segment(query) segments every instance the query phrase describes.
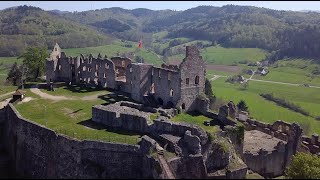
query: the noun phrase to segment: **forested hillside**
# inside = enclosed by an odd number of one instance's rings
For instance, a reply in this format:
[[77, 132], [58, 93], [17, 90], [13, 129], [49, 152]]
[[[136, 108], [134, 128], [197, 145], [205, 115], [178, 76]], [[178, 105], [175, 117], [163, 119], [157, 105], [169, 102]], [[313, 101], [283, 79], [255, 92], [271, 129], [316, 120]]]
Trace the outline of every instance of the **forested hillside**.
[[110, 43], [110, 37], [84, 25], [66, 19], [54, 13], [47, 12], [36, 7], [20, 6], [15, 8], [11, 8], [0, 11], [0, 56], [15, 56], [20, 55], [23, 50], [26, 46], [43, 46], [51, 48], [58, 41], [62, 48], [78, 47], [83, 47], [103, 45]]
[[[161, 44], [170, 42], [172, 47], [183, 42], [178, 42], [177, 38], [187, 38], [190, 40], [205, 40], [224, 47], [247, 48], [259, 48], [267, 50], [271, 53], [267, 59], [274, 60], [282, 59], [286, 57], [299, 57], [316, 59], [320, 59], [320, 13], [312, 12], [279, 11], [270, 9], [247, 6], [228, 5], [223, 7], [201, 6], [183, 11], [178, 11], [166, 10], [156, 11], [142, 8], [129, 10], [116, 7], [80, 12], [70, 12], [46, 11], [33, 7], [22, 6], [0, 11], [0, 56], [12, 56], [20, 54], [22, 49], [28, 45], [43, 45], [51, 47], [56, 41], [64, 48], [69, 48], [95, 46], [109, 44], [109, 37], [138, 42], [141, 37], [145, 47], [150, 47], [160, 55], [165, 55], [168, 49], [163, 50]], [[154, 33], [168, 32], [165, 36], [157, 40], [157, 44], [155, 44]]]
[[168, 17], [160, 17], [149, 23], [144, 24], [144, 32], [164, 31], [165, 30], [169, 32], [167, 38], [185, 37], [203, 40], [209, 40], [227, 47], [256, 47], [265, 49], [273, 52], [271, 59], [277, 59], [289, 56], [316, 58], [320, 58], [320, 30], [319, 26], [320, 20], [320, 14], [316, 12], [307, 12], [282, 11], [246, 6], [227, 5], [222, 7], [201, 6], [177, 13]]

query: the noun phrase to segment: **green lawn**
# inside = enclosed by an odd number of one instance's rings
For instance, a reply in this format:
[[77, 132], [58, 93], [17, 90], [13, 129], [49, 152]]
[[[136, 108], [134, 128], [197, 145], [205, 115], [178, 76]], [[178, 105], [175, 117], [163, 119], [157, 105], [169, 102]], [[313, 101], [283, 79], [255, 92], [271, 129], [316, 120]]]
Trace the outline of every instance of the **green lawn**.
[[258, 120], [263, 122], [272, 123], [278, 120], [282, 120], [290, 123], [294, 122], [298, 122], [300, 124], [309, 124], [310, 128], [309, 134], [316, 133], [320, 134], [320, 122], [311, 117], [307, 117], [301, 114], [279, 106], [274, 103], [264, 99], [258, 94], [263, 93], [274, 93], [274, 96], [284, 98], [294, 103], [300, 105], [304, 109], [310, 112], [314, 116], [320, 116], [319, 108], [320, 110], [320, 90], [311, 88], [299, 87], [292, 86], [249, 81], [249, 87], [247, 90], [243, 90], [239, 89], [239, 85], [234, 85], [229, 83], [225, 83], [226, 78], [219, 78], [211, 83], [213, 87], [213, 90], [216, 96], [223, 99], [227, 101], [231, 100], [235, 103], [237, 103], [241, 100], [245, 100], [249, 108], [250, 112], [250, 116]]
[[201, 127], [208, 132], [212, 134], [214, 134], [219, 128], [219, 126], [205, 126], [203, 122], [211, 119], [202, 115], [194, 115], [183, 113], [181, 113], [172, 118], [171, 120], [177, 122], [184, 122], [192, 124], [195, 124]]
[[17, 88], [17, 86], [0, 86], [0, 95], [8, 93], [16, 90]]
[[106, 90], [102, 89], [97, 89], [93, 87], [83, 87], [76, 85], [73, 85], [69, 86], [64, 86], [57, 88], [55, 88], [55, 91], [50, 91], [47, 89], [41, 89], [42, 92], [56, 96], [60, 96], [75, 97], [83, 97], [92, 95], [104, 92], [106, 92]]
[[[140, 136], [136, 134], [129, 134], [122, 132], [113, 132], [109, 131], [103, 126], [95, 123], [91, 121], [92, 113], [92, 106], [99, 104], [105, 104], [112, 103], [123, 98], [116, 96], [112, 96], [112, 93], [105, 91], [107, 93], [102, 97], [92, 101], [75, 100], [53, 101], [45, 99], [42, 99], [38, 96], [32, 93], [28, 90], [26, 96], [36, 98], [26, 103], [16, 105], [17, 110], [21, 113], [22, 116], [39, 124], [44, 125], [51, 129], [55, 130], [59, 133], [65, 134], [72, 137], [74, 136], [79, 139], [90, 139], [99, 140], [132, 144], [136, 144]], [[77, 96], [75, 92], [72, 96]]]
[[205, 61], [210, 64], [231, 65], [235, 62], [243, 61], [244, 60], [248, 60], [249, 62], [253, 62], [260, 61], [264, 59], [267, 53], [263, 50], [256, 48], [225, 48], [218, 46], [212, 46], [201, 50], [201, 54]]

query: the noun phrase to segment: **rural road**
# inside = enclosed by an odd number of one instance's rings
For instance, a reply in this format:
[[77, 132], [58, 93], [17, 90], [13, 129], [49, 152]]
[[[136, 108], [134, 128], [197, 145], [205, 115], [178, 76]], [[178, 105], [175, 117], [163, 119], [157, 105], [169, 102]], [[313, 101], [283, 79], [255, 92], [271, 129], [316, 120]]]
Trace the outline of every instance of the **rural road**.
[[[303, 86], [303, 84], [287, 83], [283, 82], [271, 81], [264, 80], [252, 79], [252, 77], [254, 74], [248, 79], [246, 80], [256, 81], [270, 83], [281, 84], [286, 85], [299, 86]], [[213, 75], [214, 77], [209, 80], [212, 81], [213, 81], [221, 77], [229, 77], [227, 76], [217, 75]], [[318, 86], [311, 86], [311, 85], [308, 87], [313, 88], [319, 88], [320, 90], [320, 87]]]

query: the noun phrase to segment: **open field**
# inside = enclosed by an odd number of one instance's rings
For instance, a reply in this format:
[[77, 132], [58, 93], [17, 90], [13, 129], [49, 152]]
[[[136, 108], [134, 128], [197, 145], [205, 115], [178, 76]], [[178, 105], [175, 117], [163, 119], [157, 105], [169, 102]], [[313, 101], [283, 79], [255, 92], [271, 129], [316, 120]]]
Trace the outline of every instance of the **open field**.
[[[122, 132], [113, 132], [100, 125], [95, 123], [91, 121], [92, 113], [92, 106], [99, 104], [108, 104], [125, 98], [117, 95], [111, 92], [105, 91], [105, 95], [101, 95], [95, 100], [88, 101], [78, 100], [72, 100], [54, 101], [46, 99], [43, 99], [28, 90], [26, 96], [34, 99], [30, 101], [25, 103], [15, 105], [17, 109], [21, 114], [22, 116], [26, 118], [42, 125], [46, 126], [51, 129], [55, 130], [59, 133], [65, 134], [72, 137], [74, 136], [79, 139], [91, 139], [115, 142], [125, 143], [136, 144], [140, 136], [136, 134], [130, 134]], [[73, 94], [73, 96], [77, 96], [78, 93], [74, 92], [75, 93], [71, 92], [67, 94]]]
[[309, 126], [310, 130], [309, 135], [313, 133], [320, 133], [320, 121], [315, 120], [313, 117], [308, 117], [301, 114], [279, 106], [274, 103], [264, 99], [258, 94], [263, 93], [273, 93], [274, 96], [284, 98], [294, 103], [300, 105], [304, 109], [308, 111], [311, 115], [316, 116], [320, 116], [320, 112], [318, 111], [320, 108], [320, 96], [319, 89], [314, 89], [303, 87], [298, 87], [286, 85], [274, 84], [270, 85], [269, 83], [257, 82], [250, 81], [249, 86], [247, 90], [241, 90], [238, 85], [234, 85], [229, 83], [225, 83], [226, 78], [220, 78], [212, 82], [213, 90], [216, 96], [223, 99], [227, 101], [231, 100], [235, 103], [237, 103], [241, 100], [245, 100], [249, 108], [250, 116], [258, 120], [270, 123], [272, 123], [278, 120], [283, 120], [290, 123], [294, 122], [298, 122], [299, 124], [303, 124], [303, 126]]
[[278, 61], [273, 67], [269, 67], [270, 71], [267, 76], [262, 76], [256, 75], [252, 78], [266, 80], [283, 82], [301, 84], [307, 84], [311, 85], [320, 86], [320, 75], [312, 75], [312, 72], [316, 70], [320, 70], [320, 64], [313, 63], [309, 60], [295, 59], [291, 60], [284, 60]]
[[225, 48], [218, 46], [213, 46], [201, 50], [201, 54], [203, 58], [208, 64], [227, 65], [231, 65], [240, 61], [242, 61], [246, 60], [249, 62], [253, 62], [260, 61], [264, 59], [267, 53], [264, 51], [260, 49], [256, 48]]
[[[113, 42], [115, 43], [109, 45], [103, 46], [94, 47], [78, 48], [63, 49], [63, 51], [65, 51], [67, 56], [78, 56], [81, 54], [85, 54], [83, 55], [90, 54], [90, 53], [95, 57], [100, 53], [102, 56], [107, 55], [109, 58], [113, 56], [117, 56], [117, 53], [120, 53], [120, 55], [123, 53], [134, 52], [136, 56], [140, 56], [144, 58], [146, 64], [147, 63], [158, 65], [162, 64], [164, 62], [157, 55], [157, 54], [144, 48], [140, 49], [136, 48], [138, 47], [138, 43], [137, 42], [133, 42], [127, 41], [127, 43], [118, 41]], [[131, 47], [124, 47], [125, 44], [130, 44], [133, 46]]]

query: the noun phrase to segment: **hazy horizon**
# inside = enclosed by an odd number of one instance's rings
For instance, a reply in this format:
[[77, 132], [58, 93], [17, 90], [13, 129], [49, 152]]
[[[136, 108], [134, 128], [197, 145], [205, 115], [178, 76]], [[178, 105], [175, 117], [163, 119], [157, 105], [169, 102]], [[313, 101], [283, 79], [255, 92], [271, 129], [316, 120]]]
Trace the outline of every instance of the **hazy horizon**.
[[74, 1], [0, 1], [0, 10], [12, 7], [24, 5], [33, 6], [38, 7], [45, 10], [54, 10], [67, 11], [71, 12], [78, 11], [78, 12], [90, 10], [96, 10], [105, 8], [118, 7], [126, 9], [146, 8], [153, 10], [163, 10], [167, 9], [174, 10], [184, 10], [192, 8], [203, 5], [207, 5], [219, 7], [232, 4], [234, 5], [262, 7], [271, 9], [280, 10], [302, 11], [303, 10], [320, 11], [320, 2], [314, 1], [80, 1], [76, 3], [76, 6]]

